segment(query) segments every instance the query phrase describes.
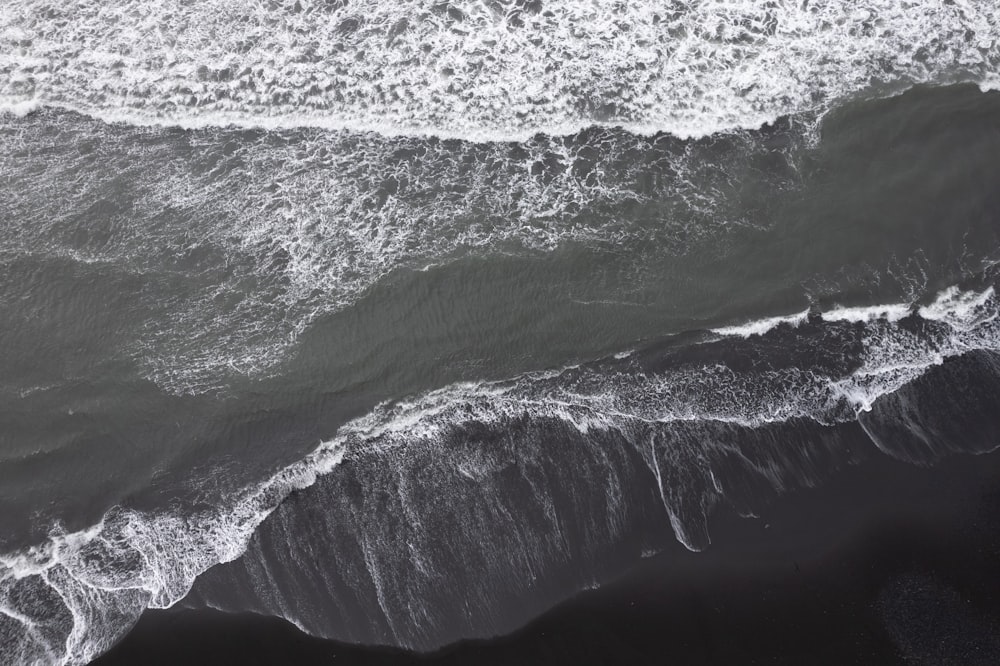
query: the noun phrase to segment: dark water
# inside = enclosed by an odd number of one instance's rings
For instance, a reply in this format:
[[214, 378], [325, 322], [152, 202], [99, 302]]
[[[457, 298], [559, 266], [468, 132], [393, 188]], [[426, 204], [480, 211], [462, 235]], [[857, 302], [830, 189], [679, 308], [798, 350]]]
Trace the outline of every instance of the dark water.
[[[64, 8], [17, 1], [0, 19], [10, 56], [0, 62], [0, 377], [0, 654], [4, 663], [90, 663], [136, 628], [106, 659], [126, 664], [155, 653], [175, 661], [251, 663], [210, 636], [260, 637], [256, 663], [279, 663], [278, 653], [402, 663], [428, 651], [442, 661], [554, 660], [560, 645], [610, 643], [575, 662], [650, 661], [660, 622], [689, 628], [678, 658], [731, 664], [740, 654], [719, 648], [721, 626], [747, 623], [738, 644], [761, 661], [783, 654], [810, 662], [810, 635], [844, 660], [968, 660], [921, 643], [913, 607], [948, 614], [977, 591], [955, 573], [968, 548], [984, 581], [996, 577], [994, 504], [1000, 392], [1000, 94], [987, 88], [999, 61], [995, 7], [840, 9], [676, 7], [662, 15], [630, 2], [605, 11], [518, 2], [517, 8], [390, 7], [279, 3], [267, 10], [177, 5], [186, 29], [125, 2]], [[936, 644], [976, 644], [985, 664], [997, 651], [995, 599], [985, 595]], [[765, 617], [802, 617], [800, 647], [782, 653], [775, 622], [745, 622], [759, 608]], [[784, 561], [809, 556], [808, 593], [790, 592]], [[879, 574], [843, 591], [834, 580], [870, 565]], [[541, 615], [544, 619], [504, 643], [455, 643], [509, 635]], [[885, 564], [910, 545], [920, 554], [907, 567]], [[923, 492], [938, 483], [942, 510], [930, 511]], [[817, 609], [838, 604], [837, 621], [825, 629]], [[951, 552], [929, 545], [945, 532], [956, 541]], [[595, 616], [614, 627], [587, 639]], [[772, 59], [797, 53], [802, 71]], [[624, 602], [640, 604], [633, 633]], [[559, 19], [587, 19], [570, 35]], [[163, 652], [173, 642], [196, 652]]]

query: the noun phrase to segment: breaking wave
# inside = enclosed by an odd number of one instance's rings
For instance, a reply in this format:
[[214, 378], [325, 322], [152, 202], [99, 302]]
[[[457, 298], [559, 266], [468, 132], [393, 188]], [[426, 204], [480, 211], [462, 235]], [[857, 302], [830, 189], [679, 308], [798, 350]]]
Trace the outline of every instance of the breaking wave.
[[[920, 446], [895, 447], [876, 420], [891, 418], [891, 409], [865, 414], [945, 360], [971, 353], [1000, 351], [997, 297], [992, 287], [980, 292], [948, 289], [927, 305], [909, 307], [905, 317], [894, 316], [895, 308], [875, 307], [865, 316], [831, 313], [791, 325], [742, 327], [762, 332], [749, 340], [736, 336], [702, 342], [691, 352], [645, 350], [554, 371], [531, 373], [511, 380], [453, 385], [404, 401], [387, 403], [342, 427], [333, 439], [228, 506], [212, 510], [151, 513], [115, 508], [96, 526], [76, 533], [55, 533], [46, 544], [0, 558], [0, 639], [8, 663], [84, 664], [118, 640], [146, 607], [167, 607], [185, 598], [196, 578], [215, 564], [239, 559], [269, 516], [294, 490], [299, 498], [321, 478], [335, 479], [345, 459], [357, 466], [374, 454], [382, 465], [428, 449], [436, 461], [475, 487], [488, 488], [499, 469], [495, 449], [471, 446], [469, 436], [462, 456], [440, 448], [458, 433], [520, 422], [559, 422], [611, 457], [633, 450], [658, 493], [677, 539], [693, 550], [708, 546], [707, 518], [716, 503], [735, 500], [739, 490], [717, 479], [709, 462], [737, 431], [719, 439], [697, 429], [686, 441], [655, 433], [657, 427], [717, 427], [764, 433], [774, 424], [808, 422], [827, 428], [861, 419], [879, 448], [891, 455], [918, 462], [931, 461], [949, 452], [927, 437]], [[366, 638], [413, 647], [433, 645], [434, 639], [420, 633], [422, 619], [391, 570], [372, 568], [389, 630]], [[831, 472], [799, 452], [782, 450], [781, 439], [774, 439], [756, 462], [740, 457], [775, 492], [812, 484]], [[601, 526], [591, 526], [602, 540], [618, 539], [626, 528], [630, 510], [616, 503]], [[325, 633], [293, 606], [266, 606], [314, 633]], [[434, 559], [412, 544], [408, 562], [424, 562], [424, 575], [432, 576]], [[612, 473], [605, 478], [608, 501], [625, 493]], [[748, 366], [737, 361], [749, 352], [764, 359]], [[360, 492], [377, 495], [387, 490], [365, 485]], [[420, 515], [410, 517], [409, 529], [420, 529]], [[539, 575], [546, 573], [543, 558], [532, 565]], [[767, 350], [781, 349], [783, 357], [767, 359]], [[469, 618], [487, 610], [471, 606]], [[490, 567], [505, 560], [493, 553]], [[728, 339], [741, 346], [727, 352]], [[366, 548], [381, 549], [387, 544], [374, 542]]]

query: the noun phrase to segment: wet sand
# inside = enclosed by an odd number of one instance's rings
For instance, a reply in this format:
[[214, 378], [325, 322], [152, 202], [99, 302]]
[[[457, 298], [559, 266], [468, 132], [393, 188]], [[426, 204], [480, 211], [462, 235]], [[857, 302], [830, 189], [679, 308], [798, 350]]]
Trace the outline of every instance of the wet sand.
[[713, 664], [996, 663], [1000, 655], [1000, 454], [954, 457], [929, 470], [878, 457], [841, 474], [822, 487], [784, 496], [756, 520], [721, 513], [713, 517], [713, 545], [703, 553], [690, 553], [680, 546], [644, 561], [618, 579], [561, 604], [510, 637], [456, 645], [429, 655], [341, 644], [310, 638], [283, 620], [210, 611], [172, 610], [147, 612], [124, 641], [95, 663], [104, 666], [134, 664], [470, 664], [648, 664], [683, 663]]

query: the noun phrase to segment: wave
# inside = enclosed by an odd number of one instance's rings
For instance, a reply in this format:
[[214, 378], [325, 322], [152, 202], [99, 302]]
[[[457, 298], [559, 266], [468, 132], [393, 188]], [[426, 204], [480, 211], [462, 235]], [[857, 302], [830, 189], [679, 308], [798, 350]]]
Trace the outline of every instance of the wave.
[[[445, 265], [465, 258], [504, 255], [536, 256], [570, 246], [622, 248], [645, 240], [669, 253], [742, 224], [722, 195], [734, 187], [732, 172], [752, 163], [760, 151], [755, 133], [698, 142], [641, 138], [621, 131], [593, 130], [563, 140], [541, 137], [523, 144], [484, 144], [308, 131], [249, 135], [237, 130], [173, 133], [165, 130], [107, 126], [69, 113], [48, 111], [11, 122], [0, 134], [1, 213], [8, 223], [0, 233], [0, 260], [67, 261], [152, 279], [151, 291], [162, 281], [183, 282], [182, 298], [176, 288], [145, 300], [137, 314], [144, 322], [131, 339], [120, 343], [155, 383], [176, 393], [214, 391], [233, 377], [265, 375], [281, 362], [309, 324], [356, 303], [393, 272]], [[800, 132], [790, 129], [790, 142], [802, 141]]]
[[184, 597], [196, 577], [214, 565], [234, 559], [244, 552], [250, 534], [288, 493], [312, 484], [317, 475], [329, 473], [344, 456], [335, 441], [323, 445], [303, 460], [283, 469], [224, 509], [197, 513], [147, 513], [115, 507], [97, 525], [71, 534], [57, 531], [42, 545], [0, 557], [0, 638], [5, 664], [86, 664], [108, 649], [129, 630], [144, 609], [168, 607]]
[[[544, 260], [554, 267], [570, 253], [583, 251], [617, 267], [615, 255], [634, 258], [633, 295], [655, 278], [676, 285], [686, 260], [691, 276], [703, 268], [687, 258], [699, 255], [719, 262], [758, 241], [780, 247], [780, 227], [799, 233], [784, 217], [795, 205], [796, 193], [825, 188], [821, 150], [811, 148], [813, 116], [794, 116], [770, 128], [685, 141], [668, 136], [642, 137], [621, 130], [592, 128], [570, 137], [535, 137], [525, 143], [482, 143], [307, 130], [268, 132], [229, 129], [185, 131], [103, 124], [72, 113], [43, 110], [0, 126], [0, 214], [7, 223], [0, 233], [0, 262], [13, 274], [42, 276], [75, 271], [117, 292], [123, 279], [142, 282], [150, 297], [129, 306], [137, 323], [130, 331], [116, 330], [118, 350], [144, 376], [171, 393], [223, 392], [247, 380], [266, 379], [292, 358], [306, 333], [369, 298], [378, 289], [431, 266], [445, 274], [470, 259]], [[765, 289], [839, 293], [833, 257]], [[871, 288], [880, 271], [887, 285], [894, 277], [878, 257], [850, 288]], [[597, 287], [598, 294], [566, 293], [576, 303], [623, 300], [623, 294]], [[912, 95], [913, 109], [939, 115], [950, 107]], [[972, 91], [941, 90], [940, 99], [969, 95], [969, 104], [996, 104]], [[890, 112], [874, 104], [857, 112], [864, 117]], [[826, 317], [863, 316], [846, 309]], [[980, 242], [970, 255], [990, 246]], [[694, 326], [682, 321], [676, 331]]]
[[[867, 323], [881, 320], [896, 322], [917, 313], [921, 319], [944, 322], [956, 328], [974, 326], [984, 323], [979, 315], [989, 301], [995, 298], [994, 287], [989, 287], [982, 291], [968, 290], [964, 291], [957, 286], [952, 286], [938, 294], [933, 302], [922, 306], [912, 303], [898, 303], [869, 306], [837, 307], [817, 314], [825, 322]], [[812, 310], [807, 309], [797, 313], [763, 318], [745, 324], [712, 328], [711, 332], [725, 336], [736, 336], [745, 338], [763, 335], [780, 326], [798, 327], [809, 320]]]
[[760, 319], [746, 324], [713, 328], [712, 332], [725, 336], [737, 336], [746, 338], [763, 335], [779, 326], [785, 325], [794, 328], [806, 322], [811, 311], [807, 309], [800, 312], [788, 315], [782, 315]]
[[537, 133], [572, 134], [593, 124], [621, 125], [641, 134], [666, 131], [680, 137], [699, 137], [740, 128], [755, 128], [786, 115], [821, 109], [830, 102], [877, 85], [971, 81], [989, 85], [1000, 62], [1000, 11], [993, 2], [972, 0], [948, 4], [877, 0], [846, 4], [704, 0], [657, 5], [633, 0], [598, 5], [580, 0], [561, 2], [458, 1], [450, 3], [286, 0], [272, 3], [168, 0], [153, 7], [138, 0], [110, 3], [86, 0], [69, 5], [51, 0], [12, 0], [0, 14], [0, 106], [22, 113], [33, 105], [55, 105], [110, 119], [198, 127], [210, 124], [261, 127], [311, 126], [399, 134], [428, 134], [478, 141], [524, 140]]
[[978, 326], [991, 320], [997, 314], [991, 312], [986, 306], [992, 300], [996, 298], [995, 289], [991, 287], [979, 292], [973, 290], [963, 291], [956, 286], [952, 286], [940, 293], [933, 302], [919, 308], [918, 313], [921, 318], [928, 320], [943, 322], [957, 329], [961, 329]]
[[[441, 557], [419, 549], [429, 547], [425, 525], [435, 524], [434, 511], [446, 511], [434, 495], [420, 494], [420, 482], [396, 475], [400, 467], [465, 484], [464, 494], [491, 488], [517, 462], [517, 438], [533, 432], [535, 452], [571, 478], [576, 468], [558, 462], [544, 444], [557, 435], [576, 442], [564, 455], [587, 455], [587, 465], [577, 469], [586, 484], [605, 485], [607, 505], [583, 523], [585, 547], [581, 552], [603, 553], [598, 543], [620, 541], [635, 526], [630, 494], [644, 487], [654, 488], [678, 540], [693, 550], [707, 547], [710, 508], [721, 501], [734, 501], [758, 487], [776, 492], [812, 484], [848, 460], [834, 444], [823, 444], [825, 453], [789, 450], [786, 438], [769, 433], [772, 428], [808, 423], [823, 429], [860, 420], [886, 453], [925, 464], [950, 451], [926, 436], [922, 445], [901, 439], [889, 408], [876, 407], [948, 359], [982, 351], [1000, 351], [999, 306], [992, 288], [977, 293], [952, 288], [905, 317], [828, 322], [819, 317], [796, 328], [778, 327], [751, 339], [679, 352], [639, 351], [554, 371], [532, 373], [506, 381], [458, 384], [383, 406], [345, 425], [306, 459], [283, 469], [226, 506], [210, 510], [149, 513], [115, 508], [97, 526], [76, 533], [55, 533], [46, 544], [0, 557], [0, 643], [7, 663], [84, 664], [121, 638], [145, 607], [168, 607], [185, 598], [197, 578], [222, 561], [255, 566], [244, 554], [251, 547], [259, 566], [272, 573], [255, 580], [266, 611], [281, 614], [315, 634], [338, 631], [320, 607], [297, 607], [272, 586], [280, 567], [261, 549], [261, 529], [279, 529], [290, 512], [289, 495], [308, 503], [310, 488], [363, 474], [370, 476], [325, 497], [321, 512], [332, 511], [330, 497], [351, 507], [359, 492], [375, 503], [351, 514], [359, 521], [405, 521], [407, 534], [416, 530], [424, 540], [407, 546], [382, 533], [357, 536], [384, 632], [365, 638], [412, 647], [426, 647], [436, 640], [386, 559], [401, 555], [432, 580]], [[543, 578], [552, 560], [525, 541], [519, 562]], [[302, 524], [279, 539], [294, 551], [297, 538], [325, 540], [323, 529]], [[567, 487], [546, 476], [530, 477], [530, 491], [546, 495]], [[545, 538], [571, 539], [545, 546], [565, 562], [573, 539], [558, 530]], [[621, 456], [640, 461], [644, 476], [613, 471], [625, 464]], [[718, 460], [755, 470], [727, 477], [721, 473]], [[731, 359], [781, 353], [762, 364], [748, 367]], [[756, 449], [732, 448], [739, 437], [754, 437]], [[386, 492], [403, 502], [397, 515], [385, 504]], [[542, 502], [536, 509], [556, 521], [555, 506]], [[481, 598], [470, 608], [469, 619], [486, 612]], [[490, 554], [491, 566], [509, 560]], [[267, 518], [279, 508], [282, 520]]]

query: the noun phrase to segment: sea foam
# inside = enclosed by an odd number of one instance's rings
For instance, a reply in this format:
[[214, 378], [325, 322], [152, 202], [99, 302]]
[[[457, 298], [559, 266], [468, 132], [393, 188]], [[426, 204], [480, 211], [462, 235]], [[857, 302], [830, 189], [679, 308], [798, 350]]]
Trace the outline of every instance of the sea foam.
[[509, 3], [497, 0], [429, 4], [421, 0], [342, 2], [287, 0], [268, 3], [166, 0], [154, 6], [139, 0], [59, 2], [48, 0], [10, 0], [0, 15], [0, 105], [11, 109], [28, 101], [78, 110], [109, 120], [200, 127], [211, 124], [262, 127], [304, 126], [486, 140], [524, 140], [536, 133], [569, 134], [593, 124], [621, 125], [636, 133], [669, 132], [684, 138], [759, 126], [788, 114], [819, 109], [831, 101], [880, 83], [892, 86], [965, 80], [987, 84], [1000, 62], [1000, 7], [988, 0], [948, 3], [877, 0], [849, 3], [761, 3], [738, 0], [675, 2], [665, 6], [634, 0], [610, 2]]
[[[0, 212], [7, 224], [0, 232], [0, 253], [63, 260], [138, 276], [159, 275], [182, 281], [186, 287], [139, 302], [134, 316], [142, 320], [141, 330], [121, 345], [159, 386], [178, 393], [217, 390], [235, 377], [267, 375], [315, 320], [353, 305], [393, 272], [440, 267], [464, 258], [514, 254], [529, 257], [551, 253], [570, 244], [619, 248], [645, 242], [647, 247], [673, 248], [715, 235], [738, 222], [725, 209], [733, 171], [755, 158], [754, 133], [697, 142], [646, 139], [618, 130], [598, 130], [567, 138], [539, 137], [523, 144], [454, 142], [312, 130], [246, 134], [235, 130], [205, 130], [188, 133], [101, 123], [78, 115], [49, 111], [10, 122], [0, 132]], [[91, 210], [105, 210], [98, 219], [86, 218]]]
[[746, 324], [713, 328], [712, 332], [725, 336], [736, 336], [745, 338], [762, 335], [781, 325], [796, 327], [807, 321], [809, 316], [809, 309], [789, 315], [782, 315], [755, 320]]

